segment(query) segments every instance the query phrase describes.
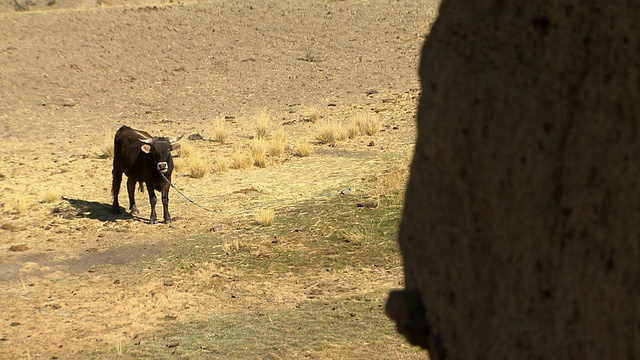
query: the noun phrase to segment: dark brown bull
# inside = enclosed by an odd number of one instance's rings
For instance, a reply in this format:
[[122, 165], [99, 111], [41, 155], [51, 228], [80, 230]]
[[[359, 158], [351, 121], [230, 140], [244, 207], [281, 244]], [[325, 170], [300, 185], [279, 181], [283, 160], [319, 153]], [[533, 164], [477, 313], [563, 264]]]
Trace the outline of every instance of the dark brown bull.
[[150, 224], [157, 224], [157, 218], [155, 207], [157, 201], [156, 190], [161, 192], [165, 223], [170, 223], [171, 219], [168, 207], [168, 196], [170, 185], [163, 177], [170, 181], [174, 165], [170, 151], [179, 149], [179, 144], [173, 144], [182, 138], [172, 139], [164, 137], [154, 137], [145, 131], [137, 130], [123, 125], [115, 134], [114, 143], [114, 156], [112, 176], [113, 213], [120, 213], [118, 198], [123, 173], [127, 175], [127, 186], [131, 215], [139, 215], [134, 196], [136, 182], [140, 184], [140, 188], [142, 192], [142, 183], [146, 184], [151, 207]]

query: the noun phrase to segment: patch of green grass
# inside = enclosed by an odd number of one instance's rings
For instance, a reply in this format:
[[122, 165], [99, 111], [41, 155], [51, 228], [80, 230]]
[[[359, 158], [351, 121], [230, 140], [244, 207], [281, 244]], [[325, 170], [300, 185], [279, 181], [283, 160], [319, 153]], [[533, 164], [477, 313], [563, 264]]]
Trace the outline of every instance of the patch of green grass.
[[[161, 278], [178, 279], [175, 288], [160, 287], [154, 296], [162, 299], [163, 293], [176, 292], [167, 305], [166, 315], [177, 315], [177, 319], [164, 319], [165, 312], [161, 312], [155, 330], [129, 337], [105, 350], [94, 357], [155, 358], [292, 358], [301, 357], [333, 359], [347, 357], [361, 359], [424, 358], [425, 354], [418, 349], [410, 346], [396, 332], [393, 324], [383, 312], [388, 291], [402, 286], [402, 264], [396, 240], [402, 206], [402, 196], [395, 192], [380, 197], [375, 182], [359, 187], [373, 192], [359, 191], [349, 196], [336, 195], [306, 200], [278, 210], [278, 221], [268, 227], [260, 226], [249, 213], [224, 220], [222, 229], [188, 237], [172, 245], [161, 261], [149, 261], [137, 268], [136, 283], [143, 283]], [[375, 208], [357, 207], [358, 203], [372, 199], [379, 205]], [[184, 301], [187, 306], [173, 302]], [[381, 177], [371, 179], [377, 183]]]
[[[269, 254], [269, 261], [265, 262], [263, 258], [255, 255], [246, 247], [233, 252], [232, 258], [226, 260], [229, 264], [238, 263], [247, 271], [274, 273], [292, 271], [300, 274], [317, 272], [327, 268], [338, 269], [354, 266], [390, 268], [399, 265], [399, 250], [397, 244], [397, 234], [402, 206], [402, 198], [400, 194], [381, 198], [377, 208], [371, 209], [355, 207], [356, 203], [366, 201], [368, 194], [359, 193], [353, 196], [343, 196], [339, 195], [301, 202], [295, 207], [286, 211], [278, 211], [278, 221], [269, 227], [260, 227], [252, 237], [252, 245], [261, 247], [263, 253]], [[231, 234], [223, 232], [208, 234], [209, 241], [219, 242], [230, 241]], [[274, 243], [273, 239], [283, 238], [283, 242], [278, 241]]]
[[395, 332], [393, 325], [384, 314], [382, 299], [364, 297], [341, 302], [308, 301], [293, 310], [256, 311], [243, 314], [214, 314], [208, 318], [195, 322], [169, 324], [147, 342], [134, 346], [126, 344], [119, 349], [126, 358], [256, 359], [321, 358], [329, 359], [349, 357], [360, 359], [377, 359], [404, 358], [425, 359], [425, 353], [404, 343]]

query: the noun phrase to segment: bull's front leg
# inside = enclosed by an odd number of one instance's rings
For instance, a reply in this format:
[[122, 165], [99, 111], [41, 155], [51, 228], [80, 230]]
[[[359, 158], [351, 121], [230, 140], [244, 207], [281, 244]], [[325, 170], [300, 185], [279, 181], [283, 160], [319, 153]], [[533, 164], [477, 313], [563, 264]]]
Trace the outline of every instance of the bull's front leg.
[[139, 215], [139, 212], [136, 205], [135, 198], [135, 188], [136, 182], [134, 179], [128, 178], [127, 181], [127, 188], [129, 200], [129, 205], [130, 213], [135, 216]]
[[168, 207], [169, 199], [168, 192], [169, 194], [169, 186], [167, 185], [168, 186], [164, 186], [161, 192], [161, 196], [163, 208], [164, 220], [165, 224], [170, 224], [172, 222]]
[[157, 224], [157, 217], [156, 213], [155, 208], [157, 201], [157, 199], [153, 185], [154, 184], [148, 183], [146, 183], [148, 192], [151, 210], [150, 220], [150, 224]]

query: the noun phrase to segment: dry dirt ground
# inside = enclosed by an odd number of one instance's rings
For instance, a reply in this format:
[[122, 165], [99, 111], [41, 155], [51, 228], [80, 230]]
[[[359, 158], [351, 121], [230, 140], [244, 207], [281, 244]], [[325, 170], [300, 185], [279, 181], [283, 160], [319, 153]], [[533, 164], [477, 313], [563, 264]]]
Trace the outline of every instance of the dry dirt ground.
[[[335, 254], [313, 246], [335, 238], [342, 217], [358, 218], [353, 202], [387, 195], [376, 180], [389, 169], [407, 164], [415, 137], [414, 116], [419, 87], [416, 71], [420, 46], [436, 16], [438, 1], [410, 0], [330, 1], [315, 0], [162, 2], [158, 1], [3, 0], [0, 11], [0, 122], [3, 143], [0, 152], [0, 354], [2, 359], [103, 358], [425, 358], [424, 354], [407, 345], [381, 313], [385, 294], [402, 283], [401, 261], [397, 252], [345, 252], [345, 263], [324, 263]], [[273, 130], [285, 129], [289, 145], [301, 141], [312, 142], [313, 155], [299, 158], [288, 153], [268, 159], [267, 168], [229, 169], [194, 179], [178, 168], [173, 180], [178, 189], [212, 212], [189, 203], [174, 190], [170, 192], [173, 224], [148, 225], [149, 208], [147, 194], [136, 194], [143, 220], [110, 213], [111, 159], [104, 158], [100, 149], [122, 124], [166, 136], [201, 134], [205, 140], [188, 141], [205, 160], [217, 156], [229, 157], [249, 146], [257, 113], [271, 116]], [[328, 145], [314, 143], [314, 132], [324, 121], [346, 124], [362, 113], [379, 117], [383, 130], [373, 137], [362, 136]], [[259, 227], [252, 218], [255, 208], [272, 208], [277, 215], [273, 227]], [[305, 254], [309, 271], [286, 270], [283, 254]], [[211, 141], [214, 121], [223, 121], [229, 137], [224, 144]], [[342, 312], [334, 323], [326, 321], [326, 310], [314, 311], [320, 305]], [[366, 305], [381, 325], [354, 310]], [[347, 186], [356, 189], [349, 200], [336, 194]], [[397, 224], [397, 205], [392, 219], [381, 218], [380, 223]], [[120, 195], [121, 206], [128, 206], [124, 185]], [[383, 232], [390, 244], [395, 239], [393, 230]], [[293, 328], [309, 330], [303, 337], [291, 332]], [[312, 111], [322, 115], [316, 122], [308, 121]]]

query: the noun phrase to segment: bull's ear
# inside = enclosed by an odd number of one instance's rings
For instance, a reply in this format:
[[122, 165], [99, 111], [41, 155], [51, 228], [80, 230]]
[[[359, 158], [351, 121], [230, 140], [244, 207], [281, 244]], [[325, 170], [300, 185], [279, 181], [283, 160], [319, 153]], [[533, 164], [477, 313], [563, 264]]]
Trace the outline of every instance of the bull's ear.
[[172, 144], [171, 147], [171, 151], [176, 151], [180, 149], [181, 148], [180, 144]]
[[151, 146], [148, 144], [144, 144], [141, 146], [141, 150], [146, 153], [147, 153], [147, 154], [151, 152]]

